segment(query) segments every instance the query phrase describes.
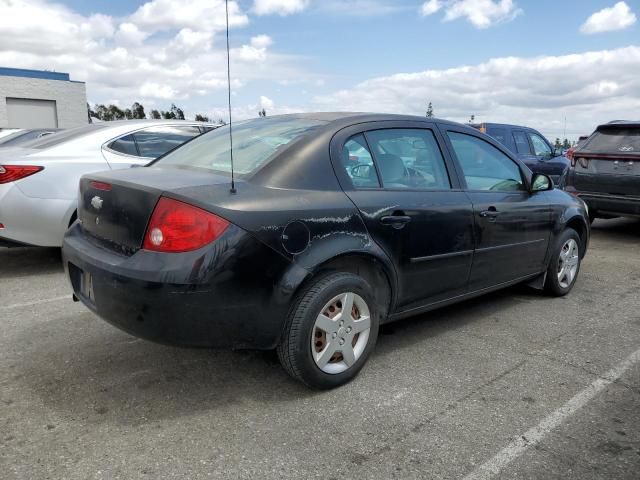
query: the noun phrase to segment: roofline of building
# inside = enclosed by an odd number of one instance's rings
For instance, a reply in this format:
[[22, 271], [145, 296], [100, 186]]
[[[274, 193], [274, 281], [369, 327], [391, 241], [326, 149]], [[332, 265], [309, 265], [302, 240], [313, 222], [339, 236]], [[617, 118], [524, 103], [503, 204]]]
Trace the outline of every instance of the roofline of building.
[[37, 70], [5, 67], [0, 67], [0, 76], [7, 76], [38, 79], [49, 80], [67, 81], [75, 83], [84, 83], [86, 82], [71, 81], [69, 73], [58, 72]]

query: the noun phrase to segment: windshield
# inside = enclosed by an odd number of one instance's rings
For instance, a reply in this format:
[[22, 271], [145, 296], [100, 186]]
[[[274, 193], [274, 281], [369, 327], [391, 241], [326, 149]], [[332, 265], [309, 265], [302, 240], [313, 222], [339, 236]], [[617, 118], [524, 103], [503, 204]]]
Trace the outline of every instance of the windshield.
[[[235, 174], [250, 174], [269, 162], [274, 155], [283, 149], [287, 145], [327, 122], [311, 119], [284, 117], [272, 117], [245, 121], [233, 125], [233, 153]], [[187, 168], [202, 168], [224, 172], [230, 172], [229, 126], [224, 126], [196, 138], [159, 159], [150, 166], [162, 167], [173, 166]]]
[[91, 124], [63, 131], [49, 135], [21, 144], [21, 146], [25, 148], [42, 149], [49, 148], [57, 145], [95, 132], [108, 126], [107, 124]]
[[594, 133], [582, 147], [580, 147], [581, 152], [592, 153], [615, 154], [625, 154], [638, 155], [640, 152], [640, 128], [601, 127]]

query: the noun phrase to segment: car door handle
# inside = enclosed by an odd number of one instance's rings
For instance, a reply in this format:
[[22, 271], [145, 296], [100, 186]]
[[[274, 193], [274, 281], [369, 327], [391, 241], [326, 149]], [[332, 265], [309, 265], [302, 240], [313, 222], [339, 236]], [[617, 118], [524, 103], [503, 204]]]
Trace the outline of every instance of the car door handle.
[[400, 229], [402, 228], [411, 221], [411, 217], [406, 215], [390, 215], [388, 216], [384, 216], [380, 218], [380, 222], [384, 225], [388, 225], [394, 227], [392, 228]]
[[499, 212], [494, 208], [496, 207], [489, 207], [489, 209], [481, 211], [479, 214], [482, 218], [483, 217], [491, 219], [494, 219], [499, 216]]

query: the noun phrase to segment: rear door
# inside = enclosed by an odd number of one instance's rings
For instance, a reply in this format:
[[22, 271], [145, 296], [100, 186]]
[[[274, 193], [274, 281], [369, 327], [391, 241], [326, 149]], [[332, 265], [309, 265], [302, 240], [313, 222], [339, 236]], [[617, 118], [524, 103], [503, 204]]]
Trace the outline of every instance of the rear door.
[[332, 141], [332, 161], [344, 190], [360, 211], [372, 238], [384, 249], [395, 265], [399, 280], [398, 307], [404, 310], [457, 295], [465, 290], [471, 265], [473, 250], [473, 215], [471, 203], [459, 185], [449, 160], [443, 152], [439, 141], [440, 135], [434, 124], [419, 122], [392, 122], [370, 123], [348, 128], [338, 133]]
[[524, 174], [517, 163], [495, 145], [465, 129], [445, 125], [443, 129], [447, 144], [456, 160], [469, 197], [473, 205], [476, 247], [468, 288], [473, 291], [507, 282], [543, 271], [551, 225], [551, 212], [545, 192], [528, 193]]
[[528, 135], [532, 145], [535, 157], [539, 160], [535, 171], [550, 176], [556, 183], [560, 177], [568, 167], [568, 161], [563, 155], [554, 156], [554, 151], [551, 145], [539, 134], [534, 131], [529, 131]]

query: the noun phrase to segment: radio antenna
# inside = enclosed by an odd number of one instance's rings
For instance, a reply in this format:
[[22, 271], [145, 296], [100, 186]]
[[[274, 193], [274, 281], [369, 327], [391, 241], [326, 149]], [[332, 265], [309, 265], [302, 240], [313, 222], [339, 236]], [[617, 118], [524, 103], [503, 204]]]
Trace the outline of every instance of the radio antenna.
[[230, 66], [229, 30], [229, 17], [228, 0], [225, 0], [226, 14], [226, 37], [227, 59], [228, 94], [228, 103], [229, 125], [230, 156], [231, 164], [231, 186], [230, 193], [234, 194], [236, 193], [234, 177], [233, 143], [232, 132], [232, 118], [231, 95]]

